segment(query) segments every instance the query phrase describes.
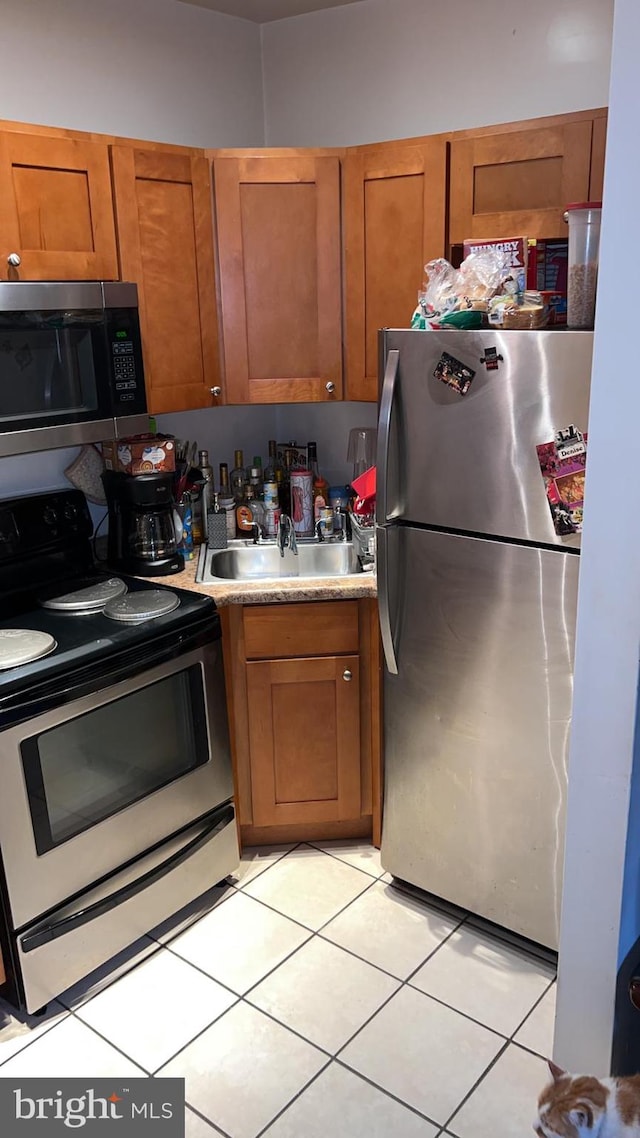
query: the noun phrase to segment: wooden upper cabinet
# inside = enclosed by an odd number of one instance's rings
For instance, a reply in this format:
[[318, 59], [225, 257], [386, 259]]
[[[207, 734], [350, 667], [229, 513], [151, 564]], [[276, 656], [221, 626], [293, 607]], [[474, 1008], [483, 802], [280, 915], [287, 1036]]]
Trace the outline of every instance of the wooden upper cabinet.
[[383, 327], [407, 327], [417, 303], [418, 292], [424, 279], [424, 266], [431, 259], [444, 256], [445, 249], [446, 170], [447, 164], [446, 140], [444, 136], [434, 136], [409, 145], [389, 143], [348, 151], [344, 166], [345, 292], [346, 333], [346, 386], [348, 399], [376, 401], [378, 397], [378, 330]]
[[567, 228], [563, 216], [567, 203], [589, 200], [593, 120], [590, 116], [576, 122], [573, 115], [563, 119], [541, 120], [521, 130], [512, 128], [453, 138], [451, 145], [449, 243], [456, 244], [470, 238], [488, 238], [521, 235], [544, 238], [567, 237]]
[[342, 397], [341, 273], [340, 228], [340, 175], [338, 157], [294, 154], [290, 156], [215, 157], [214, 162], [215, 191], [226, 392], [228, 403], [259, 403], [334, 400]]
[[603, 190], [605, 157], [607, 124], [608, 118], [607, 111], [603, 109], [595, 114], [593, 124], [589, 197], [589, 201], [600, 201], [603, 197]]
[[[0, 135], [0, 280], [118, 279], [118, 272], [108, 148], [107, 143], [4, 131]], [[21, 261], [12, 267], [7, 260], [12, 254]]]
[[224, 391], [214, 394], [213, 388], [221, 388], [213, 235], [212, 202], [209, 164], [205, 158], [182, 153], [113, 146], [112, 155], [120, 261], [123, 278], [138, 283], [146, 387], [150, 413], [159, 413], [200, 408], [224, 401]]

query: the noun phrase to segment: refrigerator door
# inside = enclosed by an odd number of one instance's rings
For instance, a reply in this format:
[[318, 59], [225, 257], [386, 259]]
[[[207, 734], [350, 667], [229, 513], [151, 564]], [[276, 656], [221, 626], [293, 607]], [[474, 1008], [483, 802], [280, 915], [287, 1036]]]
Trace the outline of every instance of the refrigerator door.
[[[555, 533], [535, 447], [553, 440], [557, 431], [573, 425], [583, 432], [587, 428], [593, 333], [564, 331], [450, 332], [446, 333], [390, 330], [382, 333], [387, 364], [392, 351], [399, 351], [399, 365], [393, 385], [387, 369], [387, 401], [382, 390], [380, 438], [390, 438], [388, 447], [379, 446], [378, 461], [381, 503], [377, 522], [398, 518], [414, 523], [562, 546], [579, 546], [579, 534], [561, 538]], [[475, 373], [466, 394], [462, 395], [433, 374], [445, 354]], [[496, 370], [486, 370], [493, 359]], [[388, 432], [382, 412], [389, 418]]]
[[384, 673], [385, 793], [382, 850], [382, 866], [393, 875], [550, 948], [557, 949], [561, 883], [567, 754], [571, 708], [573, 651], [579, 557], [575, 553], [542, 549], [400, 526], [390, 527], [398, 544], [395, 595], [402, 597], [393, 633], [399, 674]]

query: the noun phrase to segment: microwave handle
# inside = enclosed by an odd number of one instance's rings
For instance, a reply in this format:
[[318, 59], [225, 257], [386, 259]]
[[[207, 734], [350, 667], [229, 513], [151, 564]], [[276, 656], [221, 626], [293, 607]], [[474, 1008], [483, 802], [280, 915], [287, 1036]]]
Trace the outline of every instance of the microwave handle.
[[207, 823], [206, 827], [198, 836], [153, 869], [99, 901], [61, 919], [20, 937], [21, 948], [25, 954], [80, 927], [114, 909], [157, 882], [185, 861], [219, 832], [234, 822], [235, 816], [234, 806], [230, 804], [215, 810], [201, 820]]

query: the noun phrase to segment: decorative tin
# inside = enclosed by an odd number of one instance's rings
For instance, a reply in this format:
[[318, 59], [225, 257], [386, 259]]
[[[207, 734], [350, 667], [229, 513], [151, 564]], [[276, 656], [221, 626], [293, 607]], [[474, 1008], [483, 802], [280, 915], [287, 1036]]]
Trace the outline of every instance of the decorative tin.
[[313, 475], [311, 471], [305, 470], [297, 470], [291, 472], [290, 482], [292, 519], [295, 531], [298, 536], [312, 536], [314, 531]]

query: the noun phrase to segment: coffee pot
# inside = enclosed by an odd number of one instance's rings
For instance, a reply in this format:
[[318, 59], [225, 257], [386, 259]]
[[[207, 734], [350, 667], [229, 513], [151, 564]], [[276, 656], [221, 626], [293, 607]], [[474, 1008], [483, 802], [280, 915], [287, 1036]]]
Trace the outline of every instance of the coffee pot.
[[184, 569], [184, 558], [178, 550], [171, 473], [149, 473], [134, 475], [106, 470], [102, 476], [108, 507], [109, 527], [107, 547], [107, 560], [110, 568], [141, 576], [158, 576], [176, 573]]

